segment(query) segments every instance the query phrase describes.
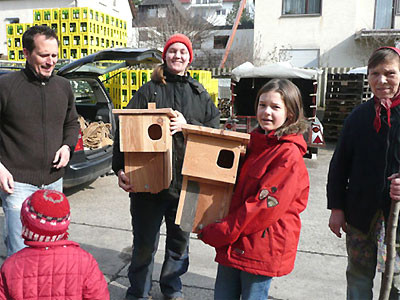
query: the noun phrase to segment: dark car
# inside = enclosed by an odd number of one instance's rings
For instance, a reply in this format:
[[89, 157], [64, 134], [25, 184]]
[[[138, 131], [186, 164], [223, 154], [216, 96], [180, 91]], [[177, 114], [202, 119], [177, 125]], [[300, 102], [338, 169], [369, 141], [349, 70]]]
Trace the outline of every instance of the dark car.
[[[161, 52], [155, 49], [143, 49], [117, 48], [103, 50], [72, 62], [58, 69], [57, 74], [70, 80], [75, 96], [76, 107], [78, 114], [84, 118], [87, 123], [102, 121], [111, 124], [111, 134], [114, 135], [115, 125], [115, 120], [112, 114], [113, 104], [109, 94], [99, 78], [100, 76], [119, 69], [123, 70], [132, 66], [140, 64], [161, 62]], [[78, 143], [72, 156], [64, 177], [64, 187], [67, 188], [82, 184], [95, 179], [100, 176], [105, 174], [111, 170], [112, 154], [112, 145], [108, 145], [95, 149], [83, 147], [82, 134], [80, 134]], [[0, 72], [8, 72], [0, 70]]]

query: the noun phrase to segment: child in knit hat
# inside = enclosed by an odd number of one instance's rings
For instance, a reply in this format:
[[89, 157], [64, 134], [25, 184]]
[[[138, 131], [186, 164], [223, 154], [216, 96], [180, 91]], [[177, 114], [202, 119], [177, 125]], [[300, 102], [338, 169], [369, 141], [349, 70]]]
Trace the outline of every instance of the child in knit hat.
[[68, 200], [63, 193], [52, 190], [38, 190], [25, 200], [21, 208], [22, 234], [27, 247], [10, 256], [3, 264], [0, 271], [0, 299], [13, 299], [17, 300], [30, 299], [110, 299], [106, 281], [95, 260], [92, 255], [80, 248], [79, 244], [68, 240], [68, 227], [70, 223], [70, 208]]

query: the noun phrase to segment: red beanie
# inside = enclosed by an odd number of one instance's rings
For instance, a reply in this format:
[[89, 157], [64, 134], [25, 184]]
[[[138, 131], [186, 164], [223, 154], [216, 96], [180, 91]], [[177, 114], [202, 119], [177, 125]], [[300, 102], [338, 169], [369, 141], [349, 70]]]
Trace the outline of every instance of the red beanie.
[[162, 58], [165, 62], [165, 59], [166, 53], [169, 47], [173, 44], [179, 42], [179, 43], [183, 43], [187, 48], [190, 56], [189, 63], [189, 64], [192, 62], [193, 58], [193, 53], [192, 44], [188, 37], [186, 35], [182, 34], [175, 34], [171, 36], [170, 37], [165, 44], [164, 49], [162, 54]]
[[70, 208], [69, 203], [66, 197], [63, 193], [53, 190], [38, 190], [25, 200], [22, 205], [21, 211], [22, 233], [22, 237], [27, 240], [44, 242], [55, 241], [68, 238], [67, 230], [70, 223]]

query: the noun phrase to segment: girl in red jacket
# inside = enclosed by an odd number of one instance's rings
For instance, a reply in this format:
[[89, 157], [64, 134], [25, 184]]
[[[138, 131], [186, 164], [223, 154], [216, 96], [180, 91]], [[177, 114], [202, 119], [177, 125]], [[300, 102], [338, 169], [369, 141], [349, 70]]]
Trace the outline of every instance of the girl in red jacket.
[[216, 282], [214, 299], [220, 300], [249, 299], [267, 299], [269, 287], [273, 277], [286, 275], [293, 270], [301, 226], [299, 214], [306, 208], [309, 190], [309, 179], [303, 156], [306, 152], [307, 146], [302, 134], [307, 127], [303, 114], [301, 95], [297, 87], [286, 79], [273, 79], [263, 86], [257, 94], [256, 103], [256, 114], [259, 125], [252, 133], [247, 152], [232, 199], [229, 214], [223, 219], [207, 226], [200, 231], [199, 236], [204, 242], [216, 248], [216, 260], [219, 264]]
[[70, 223], [70, 207], [67, 199], [63, 193], [52, 190], [38, 190], [24, 201], [21, 208], [22, 236], [25, 241], [26, 247], [6, 259], [0, 270], [0, 300], [50, 299], [87, 300], [109, 300], [109, 292], [104, 276], [100, 270], [96, 261], [91, 254], [80, 248], [79, 244], [68, 240], [68, 227]]

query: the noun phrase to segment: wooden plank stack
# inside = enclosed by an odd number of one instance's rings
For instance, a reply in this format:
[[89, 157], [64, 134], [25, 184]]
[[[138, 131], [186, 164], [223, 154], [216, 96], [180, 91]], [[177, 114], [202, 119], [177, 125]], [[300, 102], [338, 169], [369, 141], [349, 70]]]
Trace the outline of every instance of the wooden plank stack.
[[327, 74], [327, 87], [325, 103], [326, 106], [323, 120], [324, 132], [324, 136], [325, 140], [336, 141], [340, 134], [345, 119], [356, 106], [366, 101], [373, 96], [369, 87], [366, 75], [362, 74]]

